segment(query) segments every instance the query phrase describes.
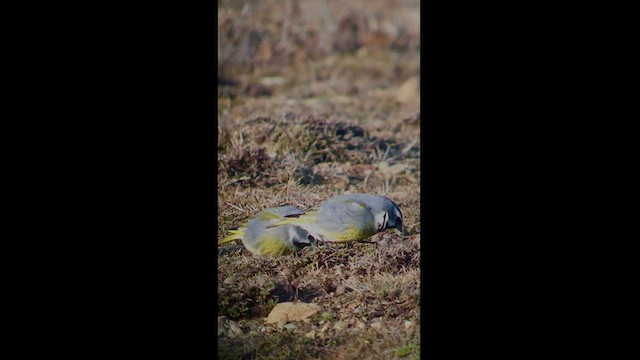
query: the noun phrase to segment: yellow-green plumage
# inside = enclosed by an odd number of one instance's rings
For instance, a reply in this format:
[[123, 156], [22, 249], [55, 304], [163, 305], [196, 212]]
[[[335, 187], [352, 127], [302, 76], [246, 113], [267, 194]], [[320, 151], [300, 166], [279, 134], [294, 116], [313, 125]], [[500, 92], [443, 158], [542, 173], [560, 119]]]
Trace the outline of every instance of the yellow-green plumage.
[[286, 218], [286, 216], [298, 216], [303, 214], [302, 211], [292, 206], [284, 206], [282, 207], [267, 209], [260, 212], [252, 219], [236, 230], [230, 230], [230, 234], [223, 239], [219, 240], [218, 244], [224, 244], [231, 241], [237, 240], [241, 240], [245, 248], [257, 255], [275, 256], [297, 251], [306, 246], [310, 245], [311, 241], [308, 237], [308, 233], [300, 227], [292, 225], [288, 225], [271, 228], [270, 225]]
[[346, 227], [342, 232], [326, 231], [324, 233], [325, 237], [332, 239], [335, 242], [340, 242], [359, 241], [364, 240], [368, 238], [376, 233], [374, 226], [366, 226], [363, 228], [359, 228], [355, 226]]
[[277, 220], [281, 219], [282, 217], [276, 214], [264, 211], [263, 211], [259, 213], [256, 218], [262, 221]]
[[402, 215], [397, 205], [390, 200], [380, 196], [364, 194], [349, 194], [338, 196], [328, 200], [318, 208], [310, 211], [305, 214], [295, 218], [289, 218], [274, 222], [269, 227], [276, 227], [286, 225], [295, 225], [302, 228], [319, 241], [336, 242], [362, 241], [381, 231], [391, 227], [402, 229]]
[[219, 246], [220, 245], [236, 240], [242, 240], [243, 235], [245, 230], [241, 228], [237, 230], [230, 230], [231, 235], [228, 236], [218, 241]]
[[294, 250], [289, 248], [282, 242], [280, 238], [276, 237], [271, 234], [262, 237], [260, 243], [256, 248], [257, 252], [263, 255], [275, 256], [284, 254], [294, 252]]
[[366, 239], [379, 232], [392, 228], [403, 232], [402, 214], [397, 204], [386, 198], [379, 196], [364, 194], [346, 194], [329, 199], [318, 208], [305, 213], [292, 206], [286, 206], [264, 210], [256, 215], [254, 219], [237, 230], [233, 230], [230, 235], [221, 240], [220, 244], [235, 240], [242, 240], [244, 246], [255, 254], [264, 255], [277, 255], [296, 250], [316, 242], [338, 242], [361, 241]]

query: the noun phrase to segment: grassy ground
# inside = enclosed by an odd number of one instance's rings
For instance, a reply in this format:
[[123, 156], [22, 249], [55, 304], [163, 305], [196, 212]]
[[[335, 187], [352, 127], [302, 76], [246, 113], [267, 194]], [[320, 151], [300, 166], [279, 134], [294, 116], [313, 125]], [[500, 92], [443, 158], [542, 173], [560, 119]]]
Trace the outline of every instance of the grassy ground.
[[[218, 238], [223, 238], [231, 227], [239, 225], [264, 208], [290, 204], [306, 210], [337, 194], [361, 192], [388, 196], [401, 207], [409, 233], [403, 241], [394, 230], [372, 236], [373, 244], [360, 243], [340, 246], [333, 252], [307, 248], [296, 254], [275, 258], [256, 258], [237, 244], [220, 247], [218, 270], [218, 314], [238, 323], [241, 333], [218, 336], [220, 358], [304, 358], [371, 359], [418, 358], [420, 345], [420, 202], [420, 133], [419, 88], [416, 83], [419, 73], [419, 6], [417, 1], [352, 1], [348, 7], [339, 1], [266, 1], [219, 1], [218, 168]], [[316, 302], [323, 309], [307, 322], [295, 322], [282, 330], [263, 321], [276, 303], [288, 301]]]

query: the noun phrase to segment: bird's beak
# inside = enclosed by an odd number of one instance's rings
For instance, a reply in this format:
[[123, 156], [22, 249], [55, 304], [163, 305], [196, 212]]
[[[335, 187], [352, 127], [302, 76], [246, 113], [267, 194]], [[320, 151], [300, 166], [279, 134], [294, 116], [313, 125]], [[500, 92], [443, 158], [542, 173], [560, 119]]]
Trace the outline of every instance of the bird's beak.
[[406, 227], [404, 226], [399, 226], [401, 227], [397, 227], [396, 229], [400, 234], [403, 239], [405, 238], [403, 237], [409, 234], [409, 233]]
[[400, 236], [404, 239], [405, 236], [409, 234], [406, 227], [399, 224], [397, 225], [401, 225], [395, 228], [397, 229], [400, 234]]

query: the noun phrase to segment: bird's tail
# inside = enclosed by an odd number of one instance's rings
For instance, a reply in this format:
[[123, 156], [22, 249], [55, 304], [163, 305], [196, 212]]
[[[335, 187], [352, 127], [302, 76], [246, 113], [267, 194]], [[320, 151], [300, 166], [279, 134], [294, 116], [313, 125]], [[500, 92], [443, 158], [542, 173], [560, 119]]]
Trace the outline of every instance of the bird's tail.
[[296, 225], [304, 227], [304, 223], [311, 223], [317, 220], [316, 216], [318, 211], [312, 210], [301, 216], [297, 217], [289, 217], [285, 216], [285, 219], [272, 223], [266, 227], [269, 228], [281, 226], [286, 225]]
[[230, 230], [231, 235], [228, 236], [218, 241], [218, 245], [224, 244], [230, 242], [234, 240], [242, 240], [244, 232], [242, 229], [238, 229], [240, 230]]

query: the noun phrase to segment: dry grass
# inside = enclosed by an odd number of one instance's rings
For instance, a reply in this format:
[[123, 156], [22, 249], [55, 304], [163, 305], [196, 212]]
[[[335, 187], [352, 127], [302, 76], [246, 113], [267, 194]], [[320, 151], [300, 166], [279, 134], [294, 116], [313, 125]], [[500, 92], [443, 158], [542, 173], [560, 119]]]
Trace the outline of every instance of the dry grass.
[[238, 225], [262, 209], [289, 204], [308, 209], [335, 195], [347, 192], [360, 192], [389, 196], [403, 209], [406, 226], [419, 229], [419, 213], [420, 145], [415, 138], [410, 141], [397, 138], [391, 131], [386, 131], [386, 136], [373, 137], [363, 128], [356, 125], [312, 118], [301, 120], [296, 118], [277, 120], [269, 116], [248, 120], [238, 125], [220, 129], [218, 152], [218, 178], [219, 190], [218, 205], [220, 216], [219, 226], [220, 236], [232, 227]]
[[[294, 354], [306, 354], [312, 359], [324, 354], [332, 358], [341, 353], [348, 358], [394, 358], [396, 351], [407, 351], [419, 347], [419, 320], [420, 289], [418, 235], [414, 235], [407, 240], [390, 243], [358, 244], [343, 247], [331, 253], [316, 249], [306, 249], [298, 254], [276, 258], [258, 258], [240, 253], [231, 253], [219, 258], [219, 314], [236, 320], [246, 335], [239, 338], [218, 338], [220, 353], [241, 355], [254, 351], [262, 357], [285, 358]], [[324, 310], [308, 323], [298, 322], [293, 330], [281, 329], [267, 325], [263, 321], [275, 304], [284, 301], [301, 301], [318, 303]], [[336, 328], [339, 322], [343, 328]]]
[[[360, 192], [388, 196], [400, 206], [410, 233], [403, 241], [396, 232], [390, 231], [373, 236], [370, 243], [336, 245], [335, 251], [307, 248], [295, 254], [274, 258], [257, 258], [237, 244], [220, 247], [218, 267], [218, 315], [237, 321], [242, 331], [239, 337], [219, 336], [219, 356], [224, 359], [256, 358], [285, 359], [378, 359], [415, 358], [419, 357], [420, 337], [420, 126], [419, 102], [406, 101], [406, 80], [419, 75], [419, 36], [412, 20], [418, 9], [417, 1], [350, 2], [351, 10], [339, 1], [267, 1], [219, 2], [219, 31], [222, 42], [219, 54], [219, 75], [223, 78], [218, 91], [218, 239], [225, 237], [229, 229], [246, 221], [262, 209], [289, 204], [306, 210], [338, 194]], [[281, 330], [263, 321], [277, 302], [300, 301], [317, 303], [323, 310], [308, 322], [295, 322], [295, 328]]]
[[[334, 252], [307, 248], [296, 254], [275, 258], [258, 258], [234, 245], [221, 248], [218, 269], [218, 314], [237, 321], [245, 335], [239, 338], [218, 338], [221, 357], [292, 358], [304, 354], [309, 358], [395, 358], [401, 356], [417, 356], [419, 348], [420, 259], [419, 144], [396, 138], [391, 131], [380, 137], [373, 137], [363, 128], [349, 124], [314, 119], [277, 121], [271, 118], [263, 118], [221, 130], [219, 154], [219, 237], [224, 236], [231, 227], [239, 225], [264, 208], [289, 204], [308, 209], [318, 205], [329, 197], [349, 191], [386, 195], [396, 201], [402, 209], [410, 234], [403, 240], [395, 233], [390, 231], [372, 236], [373, 244], [339, 245]], [[287, 301], [315, 302], [322, 306], [324, 312], [307, 324], [298, 322], [293, 330], [279, 330], [265, 324], [263, 320], [277, 303]], [[251, 131], [249, 126], [258, 126], [261, 131]], [[339, 321], [341, 325], [340, 331], [334, 328]]]

